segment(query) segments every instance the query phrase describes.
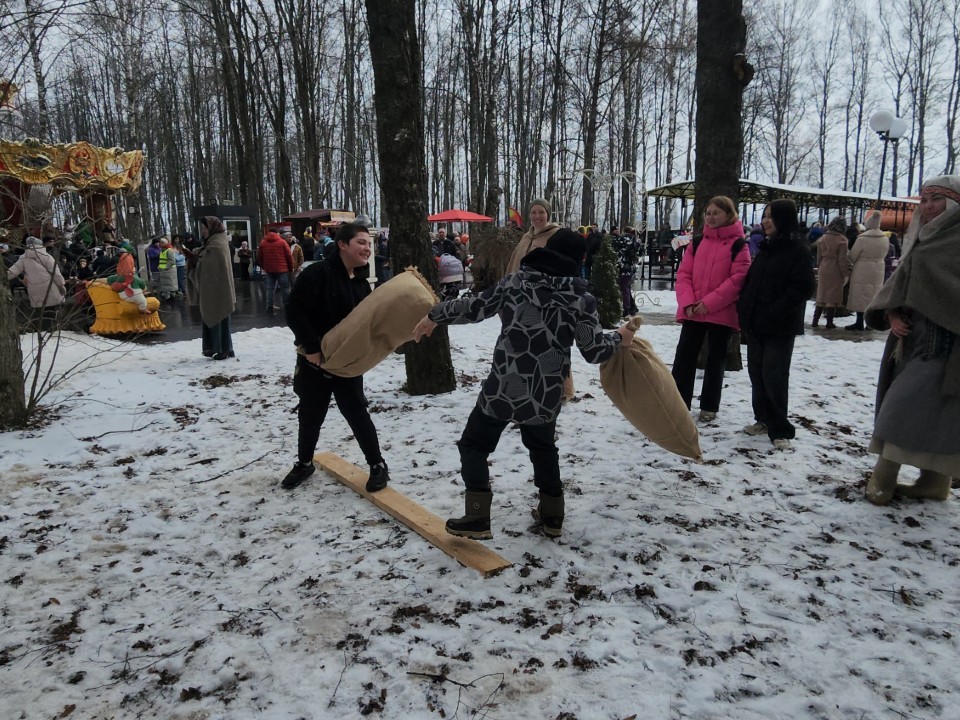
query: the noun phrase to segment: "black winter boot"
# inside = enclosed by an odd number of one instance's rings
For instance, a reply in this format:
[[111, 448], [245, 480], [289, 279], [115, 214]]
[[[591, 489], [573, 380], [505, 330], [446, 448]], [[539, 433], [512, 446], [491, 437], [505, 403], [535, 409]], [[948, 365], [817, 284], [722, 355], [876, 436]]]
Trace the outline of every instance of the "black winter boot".
[[825, 313], [824, 313], [826, 320], [825, 328], [830, 329], [836, 328], [834, 321], [836, 309], [831, 307], [825, 309]]
[[557, 496], [549, 496], [541, 492], [539, 506], [534, 511], [534, 516], [542, 533], [550, 537], [559, 537], [562, 533], [562, 525], [564, 517], [565, 504], [563, 495]]
[[465, 515], [460, 518], [452, 518], [447, 521], [445, 527], [447, 532], [452, 535], [477, 539], [492, 539], [492, 533], [490, 529], [490, 512], [492, 500], [492, 491], [477, 492], [473, 491], [466, 491], [464, 496], [465, 504]]
[[823, 310], [822, 306], [817, 305], [815, 308], [812, 321], [812, 327], [818, 327], [820, 319], [822, 315]]
[[855, 331], [861, 331], [865, 330], [864, 319], [864, 312], [856, 312], [856, 319], [854, 324], [845, 327], [846, 330]]

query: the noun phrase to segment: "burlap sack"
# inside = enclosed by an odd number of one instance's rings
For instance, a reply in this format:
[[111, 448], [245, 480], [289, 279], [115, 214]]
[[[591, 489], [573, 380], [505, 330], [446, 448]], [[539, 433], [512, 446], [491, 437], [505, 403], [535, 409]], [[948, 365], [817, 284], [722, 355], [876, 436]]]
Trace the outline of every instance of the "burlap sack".
[[[602, 388], [627, 420], [647, 438], [668, 451], [700, 462], [702, 458], [697, 428], [678, 390], [670, 371], [657, 355], [648, 341], [635, 336], [631, 345], [617, 350], [611, 358], [600, 365], [600, 377]], [[635, 330], [643, 323], [639, 316], [631, 319], [630, 324]]]
[[432, 289], [416, 269], [411, 267], [379, 286], [346, 317], [323, 337], [321, 343], [322, 360], [321, 367], [329, 373], [342, 377], [353, 377], [361, 375], [377, 365], [399, 346], [412, 339], [413, 329], [423, 317], [438, 301]]

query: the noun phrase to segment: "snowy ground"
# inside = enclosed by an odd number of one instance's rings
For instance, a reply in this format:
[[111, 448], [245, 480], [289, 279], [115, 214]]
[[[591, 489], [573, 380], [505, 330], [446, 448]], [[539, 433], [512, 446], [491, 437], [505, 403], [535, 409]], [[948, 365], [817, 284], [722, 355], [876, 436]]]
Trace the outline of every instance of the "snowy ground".
[[[960, 645], [960, 524], [955, 503], [901, 501], [879, 509], [860, 499], [871, 461], [866, 452], [882, 336], [859, 342], [808, 334], [797, 341], [792, 382], [792, 412], [800, 432], [792, 450], [783, 453], [738, 431], [751, 420], [747, 372], [729, 373], [719, 421], [702, 428], [703, 465], [668, 455], [634, 432], [601, 392], [596, 368], [573, 358], [579, 398], [560, 414], [559, 442], [568, 498], [564, 536], [555, 542], [528, 532], [535, 491], [517, 431], [506, 432], [491, 467], [495, 485], [493, 548], [516, 564], [490, 580], [454, 561], [320, 471], [293, 493], [276, 486], [293, 459], [296, 430], [291, 382], [293, 347], [286, 329], [263, 329], [235, 335], [238, 360], [218, 363], [201, 358], [199, 341], [145, 347], [71, 334], [62, 363], [108, 348], [109, 366], [77, 376], [56, 392], [61, 417], [43, 430], [0, 435], [0, 715], [4, 718], [558, 718], [956, 718]], [[396, 487], [443, 518], [462, 509], [455, 442], [473, 404], [498, 327], [491, 323], [450, 329], [461, 388], [439, 397], [407, 397], [401, 356], [392, 356], [367, 376], [367, 391]], [[319, 446], [360, 465], [362, 457], [337, 411], [332, 409]], [[668, 362], [672, 359], [678, 326], [653, 323], [642, 330]], [[669, 315], [673, 293], [659, 292], [643, 311]]]

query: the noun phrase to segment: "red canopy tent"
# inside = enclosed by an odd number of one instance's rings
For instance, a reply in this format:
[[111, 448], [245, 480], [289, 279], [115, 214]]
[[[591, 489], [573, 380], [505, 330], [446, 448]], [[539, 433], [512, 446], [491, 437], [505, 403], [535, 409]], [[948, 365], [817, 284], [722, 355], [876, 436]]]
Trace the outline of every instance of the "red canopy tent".
[[494, 218], [464, 210], [452, 209], [428, 216], [428, 222], [433, 223], [456, 222], [494, 222]]

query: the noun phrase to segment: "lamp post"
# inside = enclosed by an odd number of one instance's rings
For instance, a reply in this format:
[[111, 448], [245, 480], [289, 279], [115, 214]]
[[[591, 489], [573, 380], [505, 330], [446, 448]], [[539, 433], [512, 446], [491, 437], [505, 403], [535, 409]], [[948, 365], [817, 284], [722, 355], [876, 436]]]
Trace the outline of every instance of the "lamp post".
[[907, 132], [908, 126], [905, 120], [886, 110], [880, 110], [872, 115], [869, 122], [871, 129], [875, 131], [884, 144], [880, 172], [880, 176], [877, 203], [877, 210], [880, 208], [888, 145], [891, 141], [895, 144]]

